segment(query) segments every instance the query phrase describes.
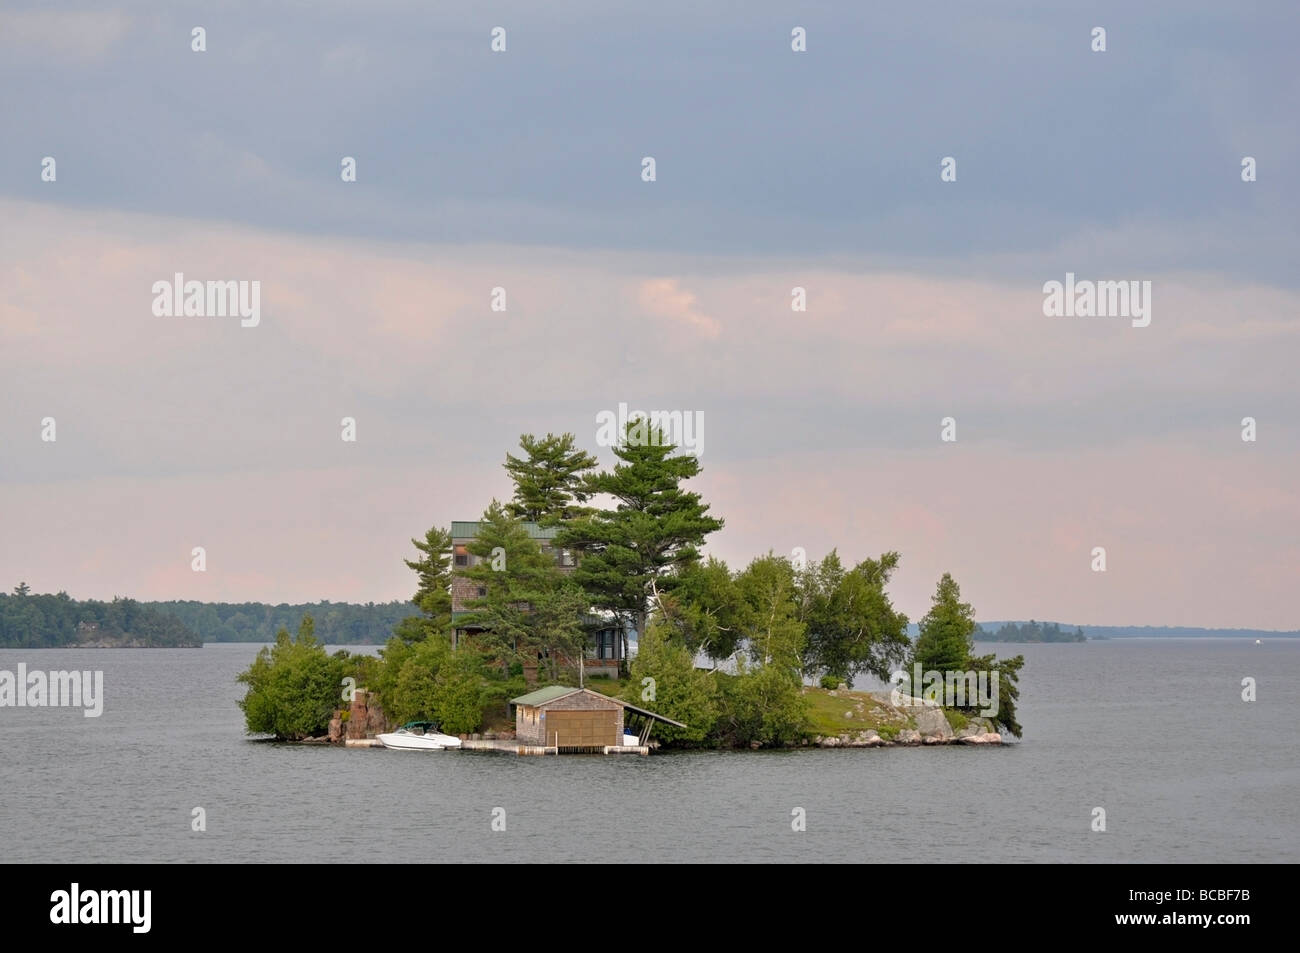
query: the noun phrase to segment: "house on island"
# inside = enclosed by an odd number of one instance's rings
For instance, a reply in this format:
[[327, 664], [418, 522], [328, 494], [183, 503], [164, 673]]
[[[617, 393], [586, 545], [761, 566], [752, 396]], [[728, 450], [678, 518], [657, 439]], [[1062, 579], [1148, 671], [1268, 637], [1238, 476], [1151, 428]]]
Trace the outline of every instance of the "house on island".
[[[487, 594], [473, 579], [454, 574], [491, 559], [474, 555], [469, 548], [478, 535], [480, 523], [476, 521], [453, 521], [451, 525], [453, 576], [451, 591], [454, 640], [483, 630], [469, 622], [471, 602]], [[623, 656], [623, 629], [617, 622], [588, 616], [589, 641], [581, 664], [587, 675], [618, 677]], [[577, 565], [576, 555], [568, 550], [557, 549], [554, 542], [559, 530], [558, 526], [543, 526], [534, 522], [523, 522], [523, 526], [545, 553], [552, 556], [562, 572], [571, 574]], [[525, 651], [524, 673], [529, 681], [535, 681], [540, 656], [531, 659]], [[635, 630], [628, 630], [629, 641], [635, 640]], [[578, 660], [564, 660], [575, 665]]]
[[[609, 697], [589, 689], [566, 686], [549, 686], [511, 700], [515, 715], [516, 739], [525, 744], [571, 751], [601, 751], [607, 747], [643, 747], [648, 743], [651, 729], [656, 721], [682, 728], [687, 726], [619, 699]], [[625, 738], [625, 734], [636, 734], [636, 741]]]

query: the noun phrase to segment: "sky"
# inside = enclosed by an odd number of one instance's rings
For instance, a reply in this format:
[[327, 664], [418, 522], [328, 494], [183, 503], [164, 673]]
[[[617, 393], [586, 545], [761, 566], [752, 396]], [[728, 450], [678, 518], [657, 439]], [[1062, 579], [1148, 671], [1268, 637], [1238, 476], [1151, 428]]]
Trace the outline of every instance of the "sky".
[[[766, 552], [859, 560], [895, 550], [903, 557], [889, 592], [914, 621], [925, 612], [939, 575], [951, 571], [981, 619], [1051, 619], [1074, 624], [1300, 628], [1293, 597], [1300, 581], [1300, 183], [1299, 83], [1291, 48], [1300, 13], [1293, 3], [848, 4], [844, 3], [326, 3], [5, 3], [0, 27], [0, 584], [95, 598], [366, 602], [408, 598], [416, 582], [402, 560], [428, 527], [472, 518], [511, 489], [501, 464], [522, 433], [571, 432], [607, 466], [613, 454], [597, 444], [598, 414], [618, 409], [680, 410], [704, 421], [696, 489], [726, 523], [705, 548], [737, 569]], [[1044, 315], [1045, 282], [1083, 279], [1151, 282], [1151, 319]], [[154, 284], [185, 279], [260, 281], [260, 318], [155, 315]], [[356, 159], [356, 182], [342, 181], [343, 157]], [[206, 572], [191, 570], [194, 546], [206, 550]], [[356, 420], [356, 441], [341, 440], [342, 418]], [[793, 288], [806, 289], [807, 311], [792, 310]]]

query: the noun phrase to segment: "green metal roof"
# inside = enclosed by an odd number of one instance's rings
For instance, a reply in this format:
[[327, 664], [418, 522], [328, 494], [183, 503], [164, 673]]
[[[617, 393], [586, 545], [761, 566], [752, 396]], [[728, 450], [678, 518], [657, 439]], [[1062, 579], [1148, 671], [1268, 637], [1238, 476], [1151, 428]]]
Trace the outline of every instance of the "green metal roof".
[[521, 704], [531, 706], [537, 706], [578, 691], [577, 687], [555, 686], [549, 686], [510, 700], [512, 704]]
[[[481, 521], [452, 521], [450, 531], [453, 539], [464, 539], [477, 537]], [[554, 539], [558, 534], [560, 528], [558, 525], [543, 527], [534, 522], [523, 522], [523, 526], [531, 537], [535, 539]]]

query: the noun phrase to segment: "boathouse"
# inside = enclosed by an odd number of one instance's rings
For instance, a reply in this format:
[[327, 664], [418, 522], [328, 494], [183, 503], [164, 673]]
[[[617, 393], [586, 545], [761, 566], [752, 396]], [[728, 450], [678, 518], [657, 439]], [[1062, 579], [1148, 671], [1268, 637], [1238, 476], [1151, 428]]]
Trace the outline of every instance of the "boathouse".
[[591, 690], [560, 686], [549, 686], [511, 700], [516, 712], [516, 739], [524, 743], [550, 747], [571, 747], [593, 748], [622, 745], [623, 741], [623, 704]]
[[684, 724], [588, 689], [565, 686], [549, 686], [511, 700], [515, 710], [516, 739], [525, 744], [562, 749], [600, 750], [604, 747], [625, 747], [625, 730], [636, 728], [635, 746], [643, 746], [648, 742], [651, 726], [657, 721], [683, 728]]

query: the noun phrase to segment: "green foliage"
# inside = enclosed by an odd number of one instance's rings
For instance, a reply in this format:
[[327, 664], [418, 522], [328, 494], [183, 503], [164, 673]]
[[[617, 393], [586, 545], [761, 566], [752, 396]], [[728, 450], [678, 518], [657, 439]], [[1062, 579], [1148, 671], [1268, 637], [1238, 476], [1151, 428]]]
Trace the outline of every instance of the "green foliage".
[[802, 656], [806, 642], [806, 624], [800, 620], [794, 569], [789, 559], [770, 554], [753, 560], [747, 568], [736, 577], [736, 586], [744, 606], [742, 625], [751, 660], [760, 665], [777, 667], [799, 683], [802, 669]]
[[982, 631], [976, 636], [977, 640], [984, 639], [989, 641], [1035, 643], [1085, 642], [1086, 638], [1081, 628], [1077, 627], [1074, 632], [1064, 631], [1058, 623], [1041, 623], [1031, 620], [1025, 624], [1007, 623], [998, 628], [995, 633], [989, 634]]
[[930, 609], [919, 623], [919, 636], [914, 649], [914, 659], [922, 665], [923, 670], [944, 672], [968, 670], [976, 627], [972, 605], [960, 601], [960, 589], [950, 574], [945, 573], [939, 583]]
[[999, 676], [998, 713], [990, 719], [1017, 738], [1022, 736], [1022, 727], [1017, 718], [1017, 703], [1019, 696], [1019, 673], [1024, 664], [1024, 657], [1019, 655], [1008, 659], [997, 659], [995, 655], [989, 655], [972, 659], [971, 664], [974, 670], [997, 671]]
[[471, 649], [462, 647], [455, 650], [446, 658], [434, 679], [433, 694], [433, 716], [444, 733], [459, 734], [476, 731], [481, 723], [484, 700], [482, 686], [482, 658]]
[[411, 601], [420, 611], [420, 616], [406, 618], [397, 628], [397, 635], [407, 641], [420, 641], [432, 635], [440, 635], [450, 630], [452, 614], [451, 584], [452, 540], [449, 530], [433, 527], [428, 530], [423, 541], [412, 539], [412, 543], [421, 555], [415, 560], [405, 560], [406, 565], [417, 573], [418, 587]]
[[389, 652], [394, 646], [387, 647], [385, 656], [386, 678], [380, 682], [379, 695], [386, 715], [393, 721], [399, 724], [414, 720], [436, 720], [436, 678], [452, 651], [446, 640], [439, 636]]
[[514, 484], [514, 496], [505, 508], [508, 515], [517, 519], [548, 525], [589, 513], [588, 508], [573, 506], [589, 499], [582, 476], [598, 464], [595, 457], [575, 447], [575, 437], [571, 432], [559, 436], [549, 433], [543, 438], [521, 434], [520, 445], [525, 453], [524, 459], [508, 453], [505, 467]]
[[895, 552], [885, 553], [878, 560], [866, 559], [847, 572], [833, 549], [820, 563], [810, 564], [798, 577], [800, 617], [807, 625], [808, 637], [803, 655], [804, 671], [810, 675], [823, 671], [850, 685], [856, 675], [867, 673], [883, 680], [905, 659], [911, 646], [907, 633], [907, 616], [894, 610], [885, 588], [901, 557]]
[[[999, 660], [994, 654], [973, 658], [973, 636], [977, 629], [972, 605], [960, 601], [960, 589], [949, 573], [945, 573], [938, 585], [930, 610], [920, 623], [920, 635], [916, 644], [914, 657], [925, 671], [951, 672], [966, 671], [998, 673], [998, 712], [993, 721], [1016, 737], [1022, 737], [1022, 727], [1018, 721], [1016, 703], [1019, 697], [1018, 678], [1025, 659], [1021, 656]], [[968, 715], [978, 707], [973, 701], [963, 709]]]
[[0, 593], [0, 648], [30, 648], [70, 646], [90, 641], [115, 645], [135, 645], [147, 647], [194, 647], [202, 644], [202, 639], [177, 619], [146, 604], [127, 598], [115, 598], [110, 602], [91, 600], [75, 601], [65, 592], [54, 594], [32, 594], [26, 583], [20, 583], [11, 595]]
[[383, 670], [377, 689], [386, 716], [398, 724], [416, 720], [435, 721], [445, 733], [458, 734], [476, 731], [481, 721], [485, 694], [483, 690], [484, 676], [481, 655], [467, 646], [453, 650], [445, 638], [437, 636], [409, 645], [395, 637], [385, 648]]
[[529, 693], [531, 689], [522, 674], [516, 674], [506, 678], [502, 678], [499, 673], [493, 674], [493, 670], [488, 669], [481, 689], [483, 706], [506, 706], [510, 699]]
[[295, 627], [304, 614], [311, 614], [315, 622], [316, 636], [322, 643], [336, 645], [382, 645], [399, 622], [410, 613], [410, 605], [404, 602], [353, 604], [324, 601], [315, 604], [209, 603], [194, 601], [165, 601], [140, 604], [174, 618], [201, 638], [202, 642], [273, 642], [279, 629]]
[[811, 728], [808, 702], [802, 692], [802, 684], [798, 677], [780, 666], [769, 664], [746, 670], [743, 666], [741, 675], [721, 679], [722, 695], [719, 722], [721, 740], [736, 746], [777, 746], [794, 744], [807, 735]]
[[576, 660], [588, 637], [582, 623], [589, 606], [587, 597], [571, 577], [562, 572], [551, 555], [543, 551], [519, 520], [511, 516], [494, 499], [480, 522], [478, 535], [468, 550], [483, 561], [458, 572], [486, 593], [468, 604], [470, 614], [458, 623], [464, 626], [480, 626], [484, 631], [475, 638], [484, 651], [506, 665], [521, 661], [521, 652], [542, 653], [547, 662], [551, 679], [558, 678], [561, 659]]
[[[469, 548], [474, 565], [452, 569], [450, 533], [435, 527], [414, 543], [420, 556], [406, 562], [420, 577], [414, 602], [421, 614], [397, 620], [379, 660], [326, 656], [307, 627], [294, 642], [283, 630], [240, 679], [251, 686], [243, 704], [250, 728], [292, 738], [315, 732], [333, 707], [341, 672], [376, 690], [389, 717], [396, 721], [429, 720], [456, 734], [505, 724], [507, 699], [526, 693], [523, 658], [540, 655], [539, 684], [560, 681], [562, 665], [583, 653], [594, 608], [636, 627], [641, 644], [627, 683], [610, 683], [605, 690], [685, 724], [686, 729], [658, 726], [655, 735], [667, 745], [779, 746], [798, 743], [824, 722], [852, 731], [875, 721], [882, 737], [896, 738], [899, 726], [869, 695], [851, 700], [803, 689], [804, 676], [817, 676], [828, 691], [866, 672], [883, 679], [907, 657], [907, 616], [895, 611], [885, 590], [900, 560], [893, 551], [846, 569], [835, 551], [803, 570], [769, 552], [736, 574], [714, 557], [702, 562], [699, 550], [707, 535], [723, 525], [682, 482], [700, 473], [695, 456], [679, 456], [642, 422], [631, 421], [612, 470], [589, 474], [596, 460], [575, 447], [572, 434], [520, 437], [525, 457], [507, 456], [506, 467], [516, 485], [513, 499], [504, 506], [493, 499]], [[1015, 708], [1022, 659], [973, 658], [974, 614], [949, 574], [943, 575], [912, 655], [925, 669], [946, 672], [985, 666], [1000, 672], [999, 723], [1019, 737]], [[470, 644], [451, 649], [450, 587], [457, 574], [482, 592], [458, 624], [477, 632]], [[531, 537], [523, 520], [561, 527], [553, 544], [581, 556], [572, 574], [561, 571], [552, 552]], [[736, 675], [695, 669], [698, 654], [737, 661]], [[615, 499], [613, 510], [579, 506], [598, 495]], [[966, 724], [970, 710], [945, 712], [954, 729]], [[643, 678], [656, 680], [654, 699], [642, 698]], [[26, 602], [34, 598], [21, 586], [8, 600]], [[851, 714], [837, 707], [850, 700]]]
[[745, 607], [743, 598], [727, 565], [713, 556], [706, 561], [693, 561], [682, 564], [672, 575], [662, 579], [662, 588], [656, 583], [656, 612], [671, 631], [672, 637], [694, 653], [702, 652], [717, 661], [735, 654], [744, 635], [743, 626]]
[[573, 576], [595, 606], [633, 624], [638, 633], [644, 633], [650, 601], [658, 580], [669, 572], [697, 561], [705, 536], [723, 527], [723, 521], [710, 516], [699, 494], [683, 490], [679, 484], [701, 472], [698, 460], [690, 454], [674, 456], [675, 446], [664, 445], [663, 434], [657, 430], [647, 434], [645, 422], [629, 421], [623, 442], [613, 450], [620, 464], [584, 479], [584, 490], [589, 496], [608, 495], [617, 501], [614, 509], [604, 509], [568, 522], [561, 530], [556, 544], [582, 554]]
[[341, 685], [345, 670], [350, 670], [348, 653], [340, 652], [331, 657], [313, 636], [313, 621], [310, 615], [304, 615], [295, 639], [286, 629], [280, 629], [273, 647], [263, 647], [249, 668], [236, 678], [249, 687], [239, 704], [245, 715], [247, 732], [251, 734], [270, 734], [281, 740], [298, 740], [323, 734], [335, 709], [341, 702]]
[[961, 711], [951, 708], [944, 708], [943, 712], [950, 726], [954, 732], [966, 727], [969, 721], [968, 717]]
[[[657, 622], [651, 624], [639, 641], [637, 656], [631, 661], [630, 678], [621, 696], [627, 701], [687, 725], [686, 729], [656, 723], [652, 735], [666, 745], [690, 746], [703, 744], [711, 738], [718, 715], [718, 688], [715, 673], [695, 669], [693, 652], [670, 640], [664, 626]], [[649, 687], [646, 678], [653, 678], [654, 698], [642, 698]]]
[[895, 741], [898, 735], [906, 726], [895, 724], [883, 724], [876, 729], [880, 737], [887, 741]]

